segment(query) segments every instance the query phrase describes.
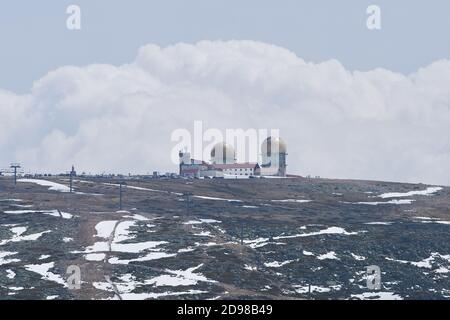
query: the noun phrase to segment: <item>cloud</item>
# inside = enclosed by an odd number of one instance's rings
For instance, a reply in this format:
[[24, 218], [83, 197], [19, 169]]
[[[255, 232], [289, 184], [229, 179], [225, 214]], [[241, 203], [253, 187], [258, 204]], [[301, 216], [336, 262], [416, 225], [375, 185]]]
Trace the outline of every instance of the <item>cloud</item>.
[[205, 128], [232, 129], [236, 128], [277, 129], [288, 145], [288, 168], [291, 173], [329, 177], [450, 184], [450, 60], [438, 61], [407, 76], [382, 69], [365, 72], [349, 72], [336, 59], [316, 64], [306, 62], [286, 49], [258, 42], [246, 41], [204, 41], [196, 44], [179, 44], [164, 48], [153, 45], [142, 46], [134, 62], [122, 66], [94, 65], [83, 67], [66, 66], [50, 72], [35, 82], [29, 94], [22, 95], [0, 90], [0, 166], [19, 161], [30, 171], [49, 172], [67, 171], [73, 162], [80, 171], [97, 172], [147, 173], [154, 170], [177, 171], [170, 159], [172, 147], [171, 134], [177, 128], [193, 129], [194, 120], [203, 120]]

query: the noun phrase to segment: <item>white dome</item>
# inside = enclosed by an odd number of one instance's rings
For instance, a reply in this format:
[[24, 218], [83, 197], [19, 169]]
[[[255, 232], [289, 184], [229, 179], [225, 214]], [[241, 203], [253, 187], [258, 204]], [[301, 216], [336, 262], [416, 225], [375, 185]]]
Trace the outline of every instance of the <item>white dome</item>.
[[285, 142], [280, 138], [278, 138], [268, 137], [262, 144], [261, 149], [262, 155], [266, 156], [271, 156], [273, 150], [274, 154], [286, 154], [287, 152], [287, 146]]

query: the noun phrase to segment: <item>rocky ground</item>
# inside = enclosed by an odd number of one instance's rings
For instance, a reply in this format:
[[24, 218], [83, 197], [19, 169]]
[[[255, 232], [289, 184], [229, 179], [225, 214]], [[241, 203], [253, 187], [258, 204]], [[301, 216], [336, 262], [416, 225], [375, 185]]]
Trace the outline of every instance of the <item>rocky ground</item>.
[[[0, 299], [355, 299], [450, 299], [450, 188], [396, 183], [310, 179], [188, 180], [128, 180], [123, 195], [123, 210], [119, 210], [119, 180], [79, 178], [74, 181], [75, 193], [68, 193], [67, 178], [47, 178], [43, 181], [24, 180], [14, 186], [11, 177], [0, 177]], [[381, 271], [381, 290], [367, 288], [366, 266], [377, 265]], [[72, 288], [67, 282], [69, 266], [81, 268], [81, 289]]]

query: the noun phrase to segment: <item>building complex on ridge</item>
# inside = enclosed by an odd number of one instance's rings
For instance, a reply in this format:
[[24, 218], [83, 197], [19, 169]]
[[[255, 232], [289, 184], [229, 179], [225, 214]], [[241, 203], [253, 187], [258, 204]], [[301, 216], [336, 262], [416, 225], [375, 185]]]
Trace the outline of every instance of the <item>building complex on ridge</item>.
[[287, 163], [286, 159], [287, 153], [287, 148], [285, 143], [282, 139], [269, 137], [265, 139], [261, 146], [262, 158], [262, 163], [237, 163], [235, 151], [233, 147], [225, 143], [218, 143], [211, 151], [211, 159], [210, 163], [200, 160], [192, 159], [190, 153], [186, 151], [180, 151], [179, 156], [180, 161], [179, 168], [179, 174], [184, 177], [201, 178], [205, 177], [218, 178], [249, 178], [259, 176], [264, 176], [285, 177], [286, 173]]

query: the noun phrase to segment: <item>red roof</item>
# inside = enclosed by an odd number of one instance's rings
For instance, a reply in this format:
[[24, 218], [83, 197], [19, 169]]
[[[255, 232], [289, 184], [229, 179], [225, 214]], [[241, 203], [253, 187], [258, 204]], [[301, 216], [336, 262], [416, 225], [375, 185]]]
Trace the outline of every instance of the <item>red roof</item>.
[[212, 164], [212, 167], [216, 169], [223, 169], [221, 170], [230, 169], [253, 169], [257, 168], [258, 164], [256, 163], [236, 163], [234, 164]]

